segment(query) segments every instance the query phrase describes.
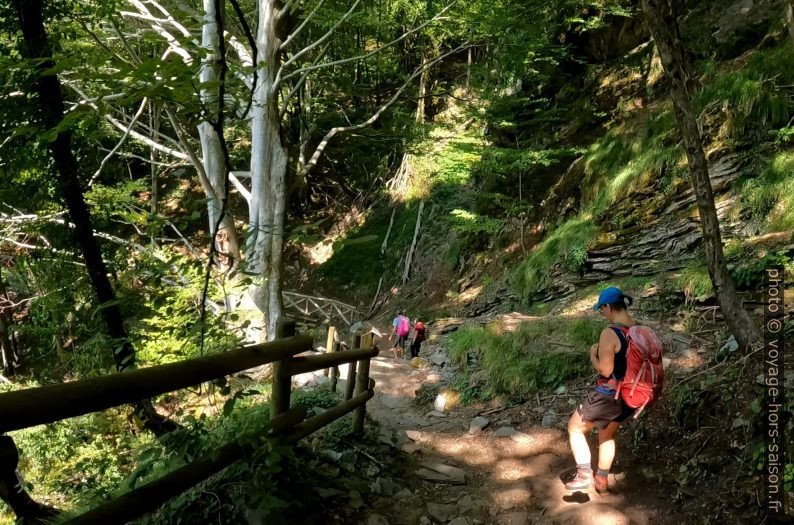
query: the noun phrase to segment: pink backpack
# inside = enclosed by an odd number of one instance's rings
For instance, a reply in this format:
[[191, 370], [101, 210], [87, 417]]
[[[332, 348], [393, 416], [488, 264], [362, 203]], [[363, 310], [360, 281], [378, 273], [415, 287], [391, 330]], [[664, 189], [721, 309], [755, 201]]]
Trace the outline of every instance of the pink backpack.
[[621, 396], [624, 402], [631, 408], [639, 408], [633, 417], [637, 418], [644, 408], [652, 403], [661, 396], [664, 380], [664, 368], [662, 360], [662, 344], [657, 335], [650, 328], [643, 326], [635, 325], [630, 327], [619, 326], [627, 341], [627, 348], [626, 359], [627, 363], [625, 376], [617, 385], [615, 399]]
[[399, 324], [397, 330], [397, 335], [401, 337], [408, 335], [410, 331], [410, 324], [408, 318], [402, 315], [399, 320]]

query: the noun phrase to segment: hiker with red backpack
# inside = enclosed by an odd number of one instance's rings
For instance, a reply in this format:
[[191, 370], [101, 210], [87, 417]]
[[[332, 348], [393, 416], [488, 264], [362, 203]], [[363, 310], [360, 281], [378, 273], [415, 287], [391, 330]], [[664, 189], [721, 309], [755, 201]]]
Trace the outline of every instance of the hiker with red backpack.
[[411, 330], [410, 321], [404, 314], [403, 310], [400, 310], [392, 323], [392, 334], [389, 339], [395, 338], [394, 345], [392, 349], [396, 360], [400, 356], [404, 357], [406, 344]]
[[[615, 456], [615, 435], [621, 423], [631, 417], [638, 417], [641, 412], [660, 395], [664, 377], [661, 341], [651, 329], [636, 324], [626, 310], [634, 300], [615, 287], [609, 287], [602, 291], [594, 308], [611, 324], [600, 333], [599, 341], [590, 348], [590, 360], [598, 375], [594, 390], [574, 412], [569, 420], [568, 429], [570, 444], [577, 466], [576, 476], [564, 486], [569, 490], [584, 490], [593, 485], [599, 494], [608, 493], [608, 474]], [[598, 469], [593, 476], [590, 451], [586, 436], [594, 427], [598, 428]]]
[[426, 330], [425, 325], [421, 322], [419, 318], [415, 318], [413, 326], [414, 333], [412, 342], [410, 348], [412, 358], [419, 357], [419, 354], [421, 347], [422, 342], [424, 342], [426, 338]]

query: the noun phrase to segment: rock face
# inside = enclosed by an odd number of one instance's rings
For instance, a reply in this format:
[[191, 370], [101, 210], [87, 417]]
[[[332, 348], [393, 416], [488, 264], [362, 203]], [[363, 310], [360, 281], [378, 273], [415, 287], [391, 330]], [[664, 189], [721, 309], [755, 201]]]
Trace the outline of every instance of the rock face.
[[[550, 283], [543, 292], [539, 293], [534, 299], [548, 301], [569, 295], [580, 288], [616, 277], [652, 275], [660, 271], [676, 270], [685, 267], [690, 259], [697, 257], [699, 247], [702, 241], [702, 233], [697, 214], [690, 213], [696, 205], [694, 192], [691, 186], [667, 197], [660, 187], [653, 186], [634, 193], [617, 203], [612, 212], [624, 214], [633, 226], [603, 234], [598, 243], [590, 248], [581, 273], [575, 276], [560, 267], [552, 269]], [[709, 173], [715, 195], [722, 193], [741, 175], [744, 161], [738, 154], [724, 156], [711, 163]], [[721, 224], [723, 237], [727, 239], [739, 234], [734, 224]], [[730, 200], [718, 204], [718, 214], [723, 219]], [[664, 210], [657, 215], [648, 215], [649, 210]], [[569, 168], [575, 172], [575, 168], [576, 162]]]
[[439, 412], [446, 412], [459, 405], [460, 401], [460, 394], [454, 390], [444, 388], [437, 396], [434, 402], [434, 409]]
[[435, 521], [442, 523], [446, 523], [454, 516], [458, 513], [458, 509], [456, 505], [446, 504], [431, 503], [427, 503], [427, 512]]
[[375, 513], [370, 516], [367, 521], [367, 525], [389, 525], [388, 520], [384, 517], [380, 515]]
[[548, 410], [544, 415], [540, 424], [545, 427], [549, 427], [553, 426], [556, 420], [557, 415], [554, 411]]
[[770, 28], [773, 21], [782, 18], [784, 10], [783, 0], [733, 0], [735, 1], [714, 2], [708, 15], [712, 22], [711, 29], [711, 37], [717, 45], [712, 49], [719, 49], [721, 54], [725, 57], [734, 56], [758, 44]]

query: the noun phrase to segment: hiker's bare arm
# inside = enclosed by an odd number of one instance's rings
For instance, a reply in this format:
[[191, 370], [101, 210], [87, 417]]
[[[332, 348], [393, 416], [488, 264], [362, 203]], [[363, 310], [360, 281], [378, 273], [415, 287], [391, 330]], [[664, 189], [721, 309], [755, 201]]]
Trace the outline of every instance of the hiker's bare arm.
[[614, 356], [620, 347], [620, 342], [616, 335], [612, 329], [607, 328], [603, 330], [600, 336], [598, 345], [594, 354], [591, 354], [591, 361], [596, 371], [604, 377], [608, 377], [612, 374], [614, 367]]

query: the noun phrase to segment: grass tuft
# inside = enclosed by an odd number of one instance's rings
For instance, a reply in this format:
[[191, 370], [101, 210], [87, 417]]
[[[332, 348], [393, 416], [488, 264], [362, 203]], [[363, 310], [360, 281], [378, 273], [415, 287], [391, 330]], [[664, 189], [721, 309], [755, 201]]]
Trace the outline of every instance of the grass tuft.
[[526, 399], [542, 390], [552, 390], [569, 380], [586, 377], [590, 372], [587, 350], [597, 340], [604, 323], [588, 319], [563, 320], [559, 319], [541, 319], [524, 323], [514, 332], [503, 331], [498, 324], [462, 328], [450, 336], [447, 349], [451, 360], [466, 370], [471, 355], [481, 358], [481, 367], [487, 377], [486, 395], [504, 395], [517, 399]]
[[710, 276], [703, 260], [695, 260], [682, 269], [673, 282], [675, 286], [684, 292], [688, 300], [701, 301], [713, 296], [713, 288]]

